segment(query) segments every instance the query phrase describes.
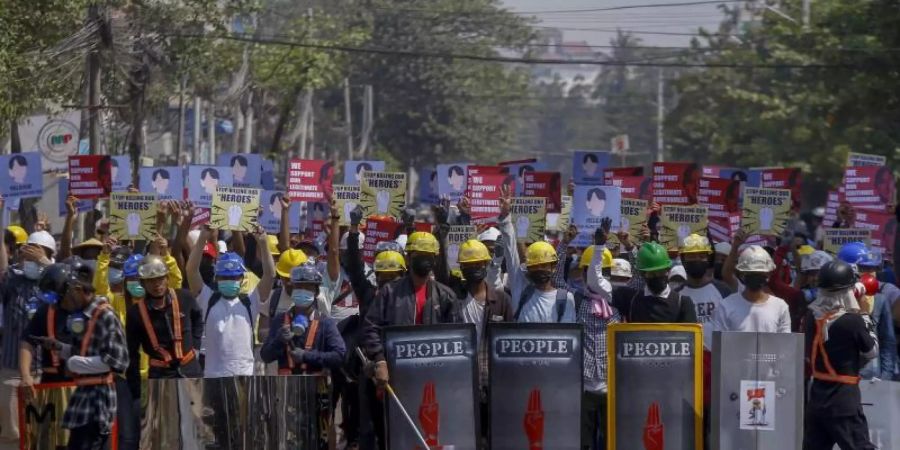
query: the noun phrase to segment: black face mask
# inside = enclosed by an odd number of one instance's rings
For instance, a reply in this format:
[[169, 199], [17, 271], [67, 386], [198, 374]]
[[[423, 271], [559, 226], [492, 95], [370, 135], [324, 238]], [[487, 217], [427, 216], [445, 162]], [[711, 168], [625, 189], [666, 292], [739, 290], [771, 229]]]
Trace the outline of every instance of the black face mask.
[[665, 291], [668, 285], [668, 280], [666, 276], [659, 277], [645, 278], [645, 282], [648, 289], [654, 294], [658, 295]]
[[750, 273], [741, 276], [741, 280], [744, 285], [748, 290], [757, 291], [761, 290], [768, 282], [768, 274]]
[[713, 269], [714, 267], [714, 278], [718, 280], [722, 280], [723, 276], [722, 274], [723, 268], [723, 264], [714, 264]]
[[549, 271], [545, 271], [541, 270], [541, 271], [528, 272], [528, 278], [536, 285], [543, 285], [547, 283], [552, 279], [553, 273]]
[[683, 266], [689, 278], [694, 279], [700, 279], [704, 277], [706, 273], [709, 266], [707, 261], [687, 261], [683, 262]]
[[461, 269], [464, 278], [467, 282], [472, 283], [479, 283], [485, 279], [487, 275], [487, 267], [470, 267], [468, 268]]
[[435, 264], [434, 257], [429, 255], [417, 255], [411, 258], [411, 268], [413, 273], [421, 277], [428, 276]]

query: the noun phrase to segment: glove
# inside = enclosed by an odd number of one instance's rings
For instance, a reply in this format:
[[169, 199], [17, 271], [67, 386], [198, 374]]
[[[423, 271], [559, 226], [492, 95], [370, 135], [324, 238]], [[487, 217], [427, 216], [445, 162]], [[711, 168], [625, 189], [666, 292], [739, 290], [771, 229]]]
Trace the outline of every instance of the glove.
[[306, 352], [304, 349], [300, 348], [296, 348], [291, 351], [291, 356], [295, 363], [302, 363], [303, 361], [303, 357]]
[[520, 216], [516, 221], [516, 232], [517, 238], [521, 239], [525, 239], [528, 235], [529, 230], [530, 226], [530, 219], [526, 216]]
[[[364, 214], [364, 210], [362, 206], [353, 204], [354, 207], [348, 214], [350, 221], [351, 226], [358, 226], [361, 222]], [[349, 201], [347, 205], [351, 204]]]
[[135, 236], [139, 235], [139, 231], [141, 222], [140, 216], [136, 213], [129, 213], [126, 218], [126, 224], [127, 232], [128, 236]]
[[379, 190], [376, 195], [376, 208], [379, 214], [386, 214], [390, 205], [390, 193], [385, 190]]
[[389, 377], [387, 365], [386, 361], [378, 361], [375, 365], [375, 371], [374, 375], [375, 381], [378, 386], [383, 386], [387, 385], [389, 381]]
[[283, 343], [288, 344], [293, 340], [294, 335], [290, 325], [283, 325], [279, 331], [279, 338]]
[[229, 227], [235, 227], [239, 226], [243, 213], [243, 211], [240, 206], [236, 205], [231, 205], [228, 209], [227, 222]]
[[760, 214], [759, 212], [760, 220], [760, 231], [771, 231], [774, 218], [774, 211], [770, 207], [765, 207], [760, 209]]

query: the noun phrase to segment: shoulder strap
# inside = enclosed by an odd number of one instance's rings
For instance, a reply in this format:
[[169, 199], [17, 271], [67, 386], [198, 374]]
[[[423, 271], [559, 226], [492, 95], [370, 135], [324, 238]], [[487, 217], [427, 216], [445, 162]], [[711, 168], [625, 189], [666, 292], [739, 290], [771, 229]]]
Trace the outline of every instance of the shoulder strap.
[[[47, 313], [47, 336], [52, 339], [56, 339], [56, 305], [49, 305]], [[51, 363], [52, 367], [59, 367], [61, 363], [58, 353], [55, 349], [50, 349], [49, 352], [51, 356]]]
[[674, 317], [675, 321], [681, 320], [680, 319], [682, 299], [682, 295], [674, 290], [671, 290], [667, 300], [670, 304], [674, 304], [675, 309], [674, 313]]
[[557, 323], [561, 322], [567, 307], [568, 293], [567, 289], [557, 289], [556, 302], [556, 306], [557, 316], [556, 321]]
[[82, 356], [86, 356], [89, 349], [90, 342], [93, 336], [96, 324], [99, 318], [107, 309], [112, 309], [108, 303], [101, 303], [96, 306], [89, 320], [87, 329], [81, 343], [80, 354]]
[[274, 319], [277, 314], [277, 310], [283, 287], [279, 278], [276, 283], [270, 295], [269, 302], [269, 317]]
[[[245, 294], [239, 294], [238, 298], [247, 310], [248, 316], [252, 323], [253, 319], [250, 297]], [[216, 291], [211, 297], [208, 303], [204, 323], [207, 321], [211, 310], [215, 305], [221, 298], [221, 294]]]
[[522, 311], [527, 301], [528, 301], [535, 291], [535, 287], [530, 283], [523, 291], [520, 298], [513, 318], [515, 322], [518, 322]]
[[244, 294], [240, 294], [238, 298], [242, 304], [243, 304], [247, 311], [249, 320], [251, 321], [251, 327], [253, 326], [253, 322], [252, 305], [251, 301], [248, 295]]

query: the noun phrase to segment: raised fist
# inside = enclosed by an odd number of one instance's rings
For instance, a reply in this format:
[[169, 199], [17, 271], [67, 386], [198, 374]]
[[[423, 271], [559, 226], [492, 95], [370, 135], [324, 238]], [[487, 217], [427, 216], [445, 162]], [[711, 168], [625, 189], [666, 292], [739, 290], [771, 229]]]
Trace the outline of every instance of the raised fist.
[[241, 207], [237, 205], [232, 205], [228, 208], [227, 215], [227, 222], [229, 227], [237, 227], [240, 223], [241, 218], [243, 214]]
[[440, 445], [438, 440], [440, 420], [439, 406], [435, 391], [435, 386], [433, 382], [429, 381], [424, 385], [422, 401], [419, 410], [418, 416], [424, 435], [426, 442], [430, 448]]
[[544, 427], [544, 413], [542, 409], [540, 389], [534, 388], [530, 393], [527, 408], [523, 423], [525, 432], [528, 439], [530, 449], [540, 449], [543, 447]]
[[135, 236], [139, 235], [139, 232], [141, 221], [139, 214], [133, 212], [128, 214], [126, 218], [126, 222], [127, 234], [130, 236]]
[[660, 417], [659, 403], [655, 402], [649, 406], [643, 431], [643, 435], [642, 439], [645, 450], [664, 450], [664, 425]]
[[379, 190], [376, 194], [376, 209], [379, 214], [387, 214], [389, 210], [390, 202], [391, 197], [389, 192], [385, 190]]
[[760, 228], [761, 231], [771, 231], [774, 219], [774, 211], [769, 207], [762, 207], [759, 212]]

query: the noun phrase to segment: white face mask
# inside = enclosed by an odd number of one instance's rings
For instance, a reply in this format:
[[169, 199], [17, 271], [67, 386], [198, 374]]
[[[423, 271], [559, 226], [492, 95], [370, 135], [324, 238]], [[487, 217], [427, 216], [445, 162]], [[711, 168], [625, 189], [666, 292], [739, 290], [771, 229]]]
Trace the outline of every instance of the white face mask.
[[32, 261], [25, 261], [22, 266], [24, 276], [30, 280], [38, 280], [42, 273], [44, 268], [36, 262]]

